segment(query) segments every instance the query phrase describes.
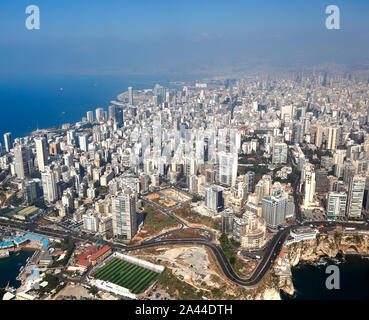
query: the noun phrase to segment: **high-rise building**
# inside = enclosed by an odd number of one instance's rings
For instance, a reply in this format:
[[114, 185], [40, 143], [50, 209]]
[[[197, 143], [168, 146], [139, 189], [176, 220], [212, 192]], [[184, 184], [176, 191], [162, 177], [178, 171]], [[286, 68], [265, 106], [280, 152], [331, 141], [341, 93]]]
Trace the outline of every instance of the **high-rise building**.
[[88, 150], [88, 134], [83, 134], [79, 136], [79, 146], [81, 150], [82, 151], [87, 152]]
[[248, 219], [246, 216], [240, 217], [234, 216], [233, 219], [232, 232], [233, 240], [239, 243], [241, 243], [241, 237], [245, 235], [248, 221]]
[[68, 145], [74, 145], [76, 141], [76, 135], [75, 130], [71, 130], [67, 131], [67, 141]]
[[221, 231], [223, 234], [232, 232], [233, 228], [233, 218], [234, 216], [231, 210], [229, 208], [228, 210], [224, 210], [221, 215], [221, 220], [222, 224]]
[[101, 121], [105, 120], [105, 113], [103, 108], [97, 108], [95, 112], [96, 112], [96, 119], [97, 121]]
[[195, 194], [199, 193], [198, 192], [198, 177], [194, 175], [191, 175], [189, 178], [189, 192]]
[[113, 235], [124, 239], [129, 240], [133, 238], [137, 231], [136, 201], [136, 197], [134, 193], [127, 188], [123, 193], [118, 196], [114, 197], [112, 201], [113, 225]]
[[264, 196], [264, 180], [262, 179], [260, 179], [256, 185], [255, 188], [255, 193], [257, 196], [258, 202], [259, 204]]
[[209, 186], [205, 191], [205, 206], [215, 212], [220, 212], [223, 208], [223, 189], [219, 187], [215, 186]]
[[26, 146], [22, 145], [18, 145], [15, 147], [14, 154], [15, 168], [15, 172], [18, 178], [23, 179], [26, 177], [29, 177], [32, 172], [33, 168], [32, 154], [30, 149]]
[[248, 222], [246, 227], [245, 234], [240, 236], [240, 242], [242, 247], [250, 249], [259, 249], [265, 244], [266, 240], [266, 222], [263, 218], [259, 217], [255, 214], [248, 214]]
[[64, 162], [64, 164], [69, 167], [73, 166], [73, 155], [69, 153], [67, 153], [63, 156]]
[[12, 137], [10, 132], [8, 132], [3, 135], [4, 139], [4, 145], [6, 152], [10, 152], [10, 149], [13, 147], [12, 142]]
[[37, 183], [34, 181], [29, 181], [27, 182], [26, 182], [23, 188], [23, 193], [25, 202], [28, 204], [29, 204], [34, 200], [37, 198]]
[[355, 167], [352, 162], [345, 162], [343, 168], [343, 181], [348, 184], [350, 183], [351, 178], [355, 176], [356, 171]]
[[212, 169], [211, 170], [210, 168], [205, 170], [205, 183], [211, 184], [215, 183], [215, 181], [216, 171]]
[[94, 119], [93, 111], [87, 111], [87, 121], [91, 123], [95, 120]]
[[110, 105], [112, 106], [109, 106], [109, 120], [111, 120], [118, 125], [122, 125], [124, 120], [123, 115], [123, 107], [118, 106], [114, 105]]
[[333, 162], [335, 165], [339, 164], [343, 164], [346, 156], [347, 151], [345, 150], [336, 149], [333, 155]]
[[316, 147], [320, 148], [322, 144], [323, 137], [323, 133], [322, 126], [319, 124], [312, 124], [310, 128], [312, 136], [312, 143], [314, 143]]
[[149, 192], [149, 185], [150, 179], [149, 175], [143, 174], [141, 174], [139, 178], [140, 184], [140, 191], [143, 193], [147, 192], [148, 190]]
[[293, 114], [293, 105], [286, 105], [281, 107], [281, 119], [284, 120], [288, 120], [286, 119], [292, 120]]
[[263, 175], [262, 178], [263, 182], [264, 190], [263, 196], [268, 196], [270, 195], [270, 191], [272, 184], [272, 177], [269, 175]]
[[350, 179], [349, 186], [348, 196], [347, 207], [346, 213], [349, 218], [360, 218], [361, 216], [363, 202], [365, 186], [366, 179], [365, 176], [357, 175], [356, 175]]
[[129, 105], [133, 105], [134, 104], [133, 95], [133, 87], [128, 87], [128, 91]]
[[60, 143], [58, 142], [54, 142], [56, 143], [50, 143], [49, 146], [49, 154], [52, 155], [57, 155], [61, 152], [60, 147]]
[[273, 164], [285, 164], [287, 161], [287, 155], [288, 147], [286, 143], [275, 143], [273, 147], [273, 159], [272, 157]]
[[339, 144], [340, 142], [340, 128], [338, 127], [329, 127], [328, 130], [327, 145], [327, 149], [330, 150], [335, 150]]
[[285, 219], [286, 217], [288, 198], [282, 194], [277, 195], [279, 196], [264, 197], [262, 200], [262, 216], [266, 222], [268, 226], [274, 228], [285, 224]]
[[327, 193], [328, 191], [329, 183], [327, 175], [328, 175], [327, 170], [323, 169], [320, 169], [316, 171], [316, 190], [314, 190], [318, 193]]
[[99, 219], [93, 212], [89, 211], [81, 217], [83, 217], [83, 229], [87, 231], [93, 232], [97, 232], [99, 228]]
[[314, 199], [316, 184], [314, 167], [309, 163], [305, 166], [304, 171], [304, 175], [303, 179], [304, 183], [304, 206], [309, 206], [313, 203]]
[[299, 144], [303, 142], [304, 136], [304, 130], [303, 125], [301, 122], [297, 122], [293, 124], [293, 133], [292, 140], [294, 144]]
[[255, 172], [251, 171], [247, 171], [245, 175], [245, 181], [248, 185], [248, 193], [252, 193], [254, 192], [255, 182]]
[[35, 138], [36, 151], [37, 157], [37, 161], [39, 170], [42, 172], [45, 170], [45, 165], [47, 164], [48, 156], [48, 150], [47, 141], [45, 137], [37, 137], [39, 138]]
[[368, 209], [369, 211], [369, 178], [367, 175], [366, 177], [366, 181], [364, 193], [363, 204], [363, 209], [367, 211]]
[[232, 153], [220, 152], [218, 153], [217, 174], [217, 181], [222, 184], [234, 187], [236, 184], [238, 165], [238, 157], [237, 153], [231, 154]]
[[192, 175], [196, 175], [196, 161], [195, 157], [192, 156], [192, 157], [189, 156], [185, 158], [184, 174], [188, 177], [190, 177]]
[[49, 203], [52, 203], [58, 200], [58, 194], [57, 189], [56, 178], [55, 174], [49, 167], [45, 167], [45, 171], [43, 172], [42, 173], [41, 177], [42, 181], [42, 185], [44, 196], [45, 201]]
[[327, 209], [327, 214], [328, 218], [332, 218], [341, 217], [345, 216], [347, 201], [347, 194], [344, 192], [329, 192], [328, 196]]

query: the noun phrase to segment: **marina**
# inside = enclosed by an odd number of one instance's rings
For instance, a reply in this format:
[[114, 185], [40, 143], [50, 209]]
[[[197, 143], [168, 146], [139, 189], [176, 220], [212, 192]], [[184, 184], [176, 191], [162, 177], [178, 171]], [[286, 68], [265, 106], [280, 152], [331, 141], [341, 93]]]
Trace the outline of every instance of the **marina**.
[[[16, 233], [9, 236], [0, 238], [0, 271], [4, 279], [0, 279], [0, 298], [6, 293], [16, 295], [17, 291], [21, 291], [26, 287], [27, 281], [27, 277], [35, 270], [44, 250], [46, 249], [49, 243], [49, 240], [38, 235], [26, 233]], [[9, 295], [5, 297], [4, 298], [8, 299]]]
[[17, 278], [21, 272], [21, 268], [27, 264], [27, 259], [33, 256], [35, 250], [25, 249], [19, 252], [19, 254], [11, 253], [10, 252], [9, 257], [5, 257], [2, 259], [0, 259], [0, 301], [6, 292], [15, 293], [17, 289], [22, 283]]

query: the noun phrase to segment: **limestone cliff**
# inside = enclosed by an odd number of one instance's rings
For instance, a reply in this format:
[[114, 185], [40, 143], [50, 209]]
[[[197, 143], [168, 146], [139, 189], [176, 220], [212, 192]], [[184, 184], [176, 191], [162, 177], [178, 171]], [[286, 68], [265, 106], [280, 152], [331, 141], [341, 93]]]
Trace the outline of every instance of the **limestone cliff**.
[[[288, 247], [288, 255], [291, 266], [296, 266], [298, 263], [303, 261], [313, 263], [319, 261], [322, 256], [335, 257], [338, 253], [347, 254], [354, 254], [369, 255], [369, 235], [344, 235], [340, 232], [336, 232], [334, 235], [318, 234], [316, 240], [303, 241], [293, 244]], [[295, 291], [292, 280], [292, 277], [279, 277], [279, 283], [278, 287], [290, 296], [294, 295]]]
[[295, 292], [294, 286], [293, 284], [292, 277], [279, 277], [279, 289], [284, 291], [287, 294], [291, 296], [293, 296]]
[[322, 256], [335, 257], [340, 252], [343, 254], [352, 254], [354, 253], [364, 255], [369, 255], [369, 235], [344, 235], [341, 233], [337, 232], [333, 235], [319, 234], [315, 240], [304, 241], [289, 245], [289, 259], [292, 266], [296, 266], [300, 261], [313, 262], [318, 262]]

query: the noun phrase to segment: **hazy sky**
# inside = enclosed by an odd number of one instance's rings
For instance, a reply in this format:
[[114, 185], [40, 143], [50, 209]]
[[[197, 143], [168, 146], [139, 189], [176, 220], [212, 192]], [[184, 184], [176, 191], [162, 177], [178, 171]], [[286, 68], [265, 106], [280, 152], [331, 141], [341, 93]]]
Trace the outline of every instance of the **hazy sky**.
[[[0, 0], [0, 74], [84, 74], [165, 73], [198, 73], [232, 67], [236, 69], [252, 65], [266, 65], [286, 66], [298, 64], [316, 64], [330, 62], [350, 64], [368, 62], [369, 42], [369, 0], [326, 1], [318, 0], [262, 0], [258, 1], [234, 0], [130, 0]], [[341, 13], [341, 30], [326, 30], [325, 25], [325, 8], [332, 4], [339, 6]], [[30, 3], [40, 7], [41, 21], [41, 30], [30, 31], [25, 28], [26, 8]]]

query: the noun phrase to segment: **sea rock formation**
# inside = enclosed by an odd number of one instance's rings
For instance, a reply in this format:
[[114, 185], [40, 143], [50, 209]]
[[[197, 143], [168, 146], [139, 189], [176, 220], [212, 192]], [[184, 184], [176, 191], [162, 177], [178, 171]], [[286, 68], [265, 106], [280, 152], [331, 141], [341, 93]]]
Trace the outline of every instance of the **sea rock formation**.
[[[300, 262], [314, 263], [319, 261], [321, 257], [326, 256], [332, 258], [336, 257], [338, 253], [347, 254], [352, 254], [369, 255], [369, 235], [343, 235], [342, 232], [337, 232], [329, 235], [327, 234], [318, 234], [316, 239], [307, 241], [303, 241], [292, 244], [288, 247], [288, 255], [291, 266], [295, 266]], [[279, 289], [291, 296], [293, 296], [295, 292], [292, 280], [292, 277], [279, 277]]]
[[292, 266], [296, 266], [300, 261], [311, 262], [318, 262], [322, 256], [335, 257], [340, 252], [343, 254], [354, 254], [369, 255], [369, 235], [344, 235], [341, 233], [337, 232], [333, 235], [319, 234], [315, 240], [304, 241], [292, 244], [289, 247], [289, 259]]

